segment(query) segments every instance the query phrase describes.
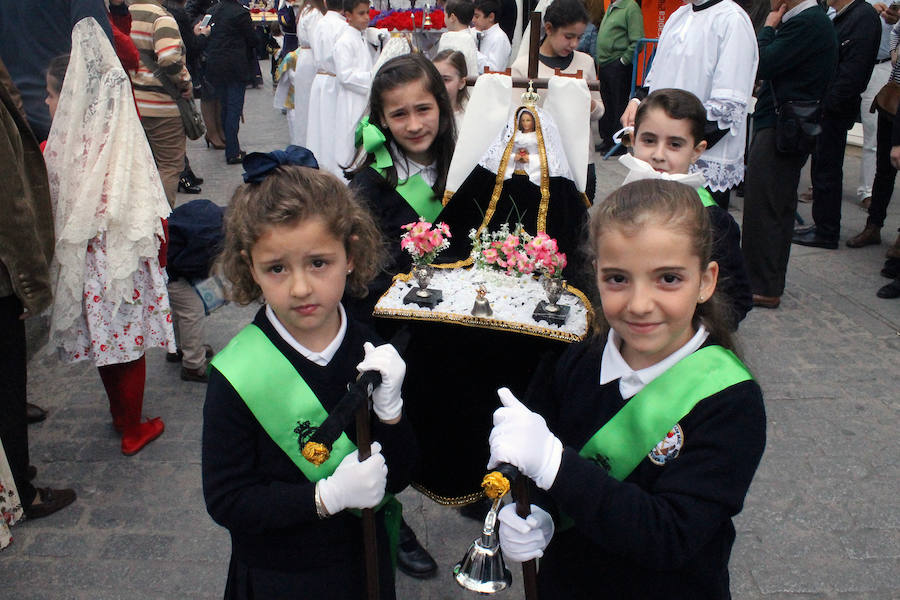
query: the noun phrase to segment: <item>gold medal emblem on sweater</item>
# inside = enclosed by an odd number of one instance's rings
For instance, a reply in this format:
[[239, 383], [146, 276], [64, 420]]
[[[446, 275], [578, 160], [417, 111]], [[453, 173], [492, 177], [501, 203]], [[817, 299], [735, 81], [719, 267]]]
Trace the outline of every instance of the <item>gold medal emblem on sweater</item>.
[[680, 425], [676, 424], [656, 446], [649, 452], [648, 457], [656, 466], [663, 466], [668, 462], [678, 457], [684, 441], [684, 436]]

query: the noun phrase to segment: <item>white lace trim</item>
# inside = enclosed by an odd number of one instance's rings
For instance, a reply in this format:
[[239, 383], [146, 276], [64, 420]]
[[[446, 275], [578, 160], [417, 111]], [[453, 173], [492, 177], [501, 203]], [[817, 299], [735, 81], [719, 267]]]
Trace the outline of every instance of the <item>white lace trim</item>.
[[108, 256], [107, 279], [104, 283], [105, 299], [117, 304], [131, 301], [134, 288], [133, 276], [142, 258], [156, 257], [162, 232], [161, 218], [167, 217], [170, 211], [156, 166], [135, 108], [129, 79], [108, 40], [95, 20], [86, 17], [73, 28], [71, 58], [44, 155], [48, 171], [50, 190], [55, 212], [56, 249], [51, 271], [54, 282], [54, 307], [51, 319], [51, 336], [68, 329], [81, 317], [87, 242], [105, 231]]
[[723, 191], [736, 186], [742, 182], [744, 177], [744, 165], [742, 160], [731, 163], [725, 163], [710, 161], [702, 157], [691, 167], [691, 172], [698, 172], [702, 173], [706, 180], [709, 188], [713, 191]]
[[[574, 177], [567, 161], [562, 140], [555, 122], [550, 114], [542, 109], [535, 107], [540, 123], [540, 129], [543, 136], [548, 168], [548, 177], [562, 177], [574, 181]], [[510, 118], [505, 129], [491, 145], [479, 162], [480, 165], [494, 173], [498, 172], [503, 155], [516, 129], [518, 108]]]
[[717, 99], [713, 98], [704, 103], [707, 110], [707, 119], [716, 122], [720, 129], [729, 129], [731, 135], [737, 135], [747, 115], [747, 103], [729, 99]]

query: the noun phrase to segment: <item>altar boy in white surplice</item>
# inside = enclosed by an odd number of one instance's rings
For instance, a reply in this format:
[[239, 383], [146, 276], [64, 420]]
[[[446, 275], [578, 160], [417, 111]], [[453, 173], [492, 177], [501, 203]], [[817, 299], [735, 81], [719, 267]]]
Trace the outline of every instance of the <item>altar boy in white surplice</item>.
[[361, 34], [368, 24], [368, 3], [337, 0], [327, 0], [328, 11], [321, 19], [312, 33], [310, 42], [316, 62], [316, 73], [310, 95], [307, 147], [313, 152], [321, 169], [330, 171], [344, 181], [343, 168], [349, 166], [354, 156], [354, 134], [356, 125], [366, 107], [372, 76], [372, 57]]
[[[645, 80], [649, 92], [664, 88], [676, 88], [691, 92], [700, 99], [707, 111], [707, 149], [691, 169], [702, 173], [717, 204], [727, 209], [728, 190], [743, 181], [747, 121], [758, 60], [758, 48], [752, 24], [745, 11], [732, 0], [696, 0], [676, 10], [664, 26], [651, 68]], [[622, 118], [624, 124], [632, 125], [639, 100], [631, 99]]]

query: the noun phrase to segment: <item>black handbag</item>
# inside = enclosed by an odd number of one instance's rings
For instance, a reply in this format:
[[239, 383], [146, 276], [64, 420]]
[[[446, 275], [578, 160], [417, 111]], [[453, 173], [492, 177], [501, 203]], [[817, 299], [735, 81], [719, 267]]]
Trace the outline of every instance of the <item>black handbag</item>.
[[200, 139], [206, 132], [206, 128], [199, 110], [193, 100], [183, 97], [169, 77], [162, 72], [158, 64], [141, 52], [140, 57], [145, 66], [150, 70], [165, 90], [172, 98], [178, 107], [187, 137], [192, 140]]
[[776, 148], [779, 152], [793, 154], [803, 154], [810, 153], [815, 146], [817, 136], [821, 133], [822, 105], [820, 101], [798, 100], [779, 103], [772, 84], [772, 90], [776, 114], [775, 137]]

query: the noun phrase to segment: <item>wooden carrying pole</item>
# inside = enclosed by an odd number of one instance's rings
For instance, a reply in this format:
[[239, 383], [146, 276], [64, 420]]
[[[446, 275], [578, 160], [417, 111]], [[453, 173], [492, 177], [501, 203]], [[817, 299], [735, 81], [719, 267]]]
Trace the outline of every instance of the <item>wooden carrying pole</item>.
[[[513, 480], [512, 487], [513, 496], [516, 503], [516, 512], [519, 517], [526, 518], [531, 514], [529, 494], [528, 488], [529, 488], [530, 479], [520, 474]], [[531, 559], [522, 563], [523, 579], [526, 600], [538, 600], [538, 595], [536, 573], [536, 559]]]
[[[378, 555], [374, 509], [366, 508], [361, 511], [364, 548], [364, 554], [366, 577], [367, 600], [379, 600], [379, 586]], [[369, 422], [370, 416], [367, 402], [361, 402], [356, 411], [356, 427], [358, 454], [358, 458], [361, 462], [371, 457], [371, 434]]]

